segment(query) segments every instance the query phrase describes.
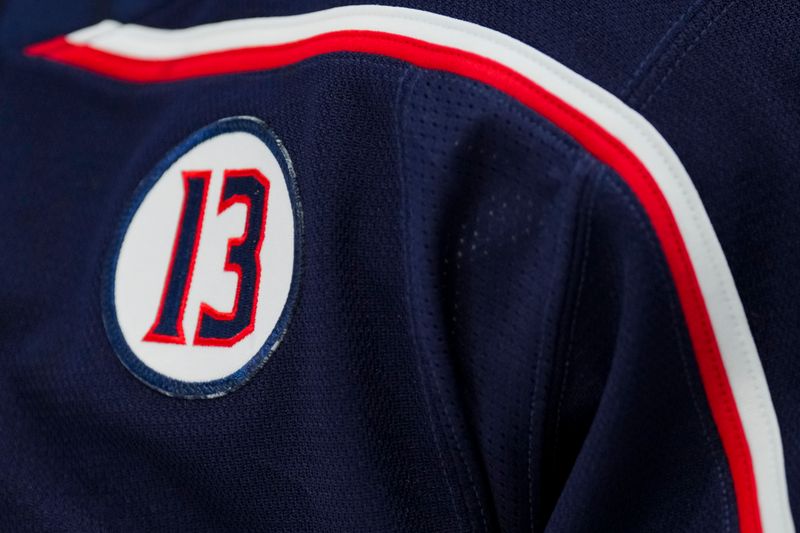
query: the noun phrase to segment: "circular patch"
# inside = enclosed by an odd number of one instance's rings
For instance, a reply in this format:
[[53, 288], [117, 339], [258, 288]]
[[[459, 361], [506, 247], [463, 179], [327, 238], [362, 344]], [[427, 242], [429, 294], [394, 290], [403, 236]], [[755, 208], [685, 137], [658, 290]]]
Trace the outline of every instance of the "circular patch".
[[124, 365], [140, 380], [167, 395], [194, 398], [216, 398], [239, 387], [258, 370], [277, 347], [286, 331], [296, 296], [300, 267], [302, 217], [292, 166], [286, 150], [264, 123], [252, 117], [235, 117], [218, 121], [196, 132], [167, 155], [140, 184], [119, 228], [105, 271], [103, 297], [104, 322], [112, 345]]

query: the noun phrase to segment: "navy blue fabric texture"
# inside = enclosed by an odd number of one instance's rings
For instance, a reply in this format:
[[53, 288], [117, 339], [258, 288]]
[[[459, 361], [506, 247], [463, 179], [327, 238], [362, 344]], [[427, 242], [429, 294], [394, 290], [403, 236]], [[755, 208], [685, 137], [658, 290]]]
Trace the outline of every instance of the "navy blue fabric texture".
[[[183, 27], [216, 20], [307, 12], [348, 2], [109, 2], [38, 5], [9, 0], [0, 5], [0, 479], [0, 531], [737, 531], [736, 508], [728, 466], [708, 408], [677, 297], [655, 235], [636, 199], [617, 177], [552, 125], [508, 97], [477, 83], [376, 57], [336, 53], [273, 71], [152, 85], [128, 84], [21, 54], [21, 47], [110, 17], [163, 27]], [[763, 362], [783, 433], [793, 507], [800, 506], [799, 373], [793, 348], [798, 345], [798, 180], [800, 123], [797, 6], [781, 2], [740, 3], [691, 0], [643, 5], [602, 2], [439, 1], [398, 3], [484, 24], [529, 43], [623, 98], [653, 122], [677, 151], [697, 185], [731, 265]], [[225, 397], [204, 401], [172, 399], [142, 385], [120, 364], [102, 326], [100, 276], [120, 218], [137, 185], [168, 152], [194, 131], [226, 116], [260, 117], [282, 139], [294, 162], [304, 215], [303, 269], [296, 310], [280, 347], [250, 383]]]

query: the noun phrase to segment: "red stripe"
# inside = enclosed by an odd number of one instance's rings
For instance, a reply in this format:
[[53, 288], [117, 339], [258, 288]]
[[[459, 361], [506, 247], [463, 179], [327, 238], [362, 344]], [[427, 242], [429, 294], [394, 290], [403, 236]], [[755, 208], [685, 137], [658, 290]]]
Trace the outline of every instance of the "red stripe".
[[337, 31], [282, 45], [243, 48], [176, 59], [152, 61], [118, 56], [84, 46], [71, 44], [63, 37], [29, 47], [26, 52], [124, 80], [136, 82], [164, 82], [212, 75], [262, 70], [286, 66], [314, 56], [336, 52], [356, 52], [380, 55], [402, 60], [419, 67], [449, 72], [487, 84], [518, 100], [565, 131], [598, 159], [615, 170], [635, 194], [646, 212], [661, 244], [678, 293], [707, 397], [731, 470], [739, 514], [740, 530], [747, 533], [761, 533], [761, 526], [752, 461], [743, 428], [700, 288], [685, 245], [667, 201], [647, 169], [627, 147], [592, 120], [520, 74], [499, 63], [476, 54], [388, 33], [365, 31]]

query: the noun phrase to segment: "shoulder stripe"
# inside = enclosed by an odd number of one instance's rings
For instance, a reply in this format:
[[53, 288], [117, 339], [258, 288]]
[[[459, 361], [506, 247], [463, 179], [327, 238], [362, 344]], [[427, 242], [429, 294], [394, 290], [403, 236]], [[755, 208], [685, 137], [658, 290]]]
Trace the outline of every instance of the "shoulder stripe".
[[680, 299], [708, 401], [723, 444], [733, 478], [741, 532], [793, 533], [780, 431], [760, 359], [727, 261], [696, 189], [676, 154], [647, 120], [607, 91], [532, 47], [499, 32], [464, 21], [417, 10], [382, 6], [349, 6], [297, 16], [235, 20], [176, 30], [157, 29], [109, 21], [29, 47], [25, 52], [129, 82], [150, 83], [277, 68], [331, 52], [355, 52], [395, 58], [423, 68], [449, 72], [487, 84], [511, 96], [558, 126], [604, 163], [612, 167], [638, 197], [660, 241]]

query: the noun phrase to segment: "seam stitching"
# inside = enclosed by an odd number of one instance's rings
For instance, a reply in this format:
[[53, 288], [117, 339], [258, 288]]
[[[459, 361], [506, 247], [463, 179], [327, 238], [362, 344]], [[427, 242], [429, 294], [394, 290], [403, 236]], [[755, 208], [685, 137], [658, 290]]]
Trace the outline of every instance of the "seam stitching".
[[[674, 38], [678, 39], [682, 38], [681, 31], [687, 25], [683, 23], [688, 21], [695, 15], [695, 11], [700, 10], [707, 0], [697, 0], [675, 20], [642, 60], [637, 67], [632, 75], [627, 81], [621, 90], [619, 94], [620, 99], [624, 100], [633, 95], [637, 90], [642, 82], [647, 79], [649, 73], [655, 66], [657, 62], [675, 46], [675, 42], [665, 48], [670, 39]], [[658, 55], [663, 50], [664, 54]]]
[[[446, 421], [446, 426], [449, 431], [452, 444], [456, 451], [463, 467], [480, 515], [483, 531], [488, 531], [488, 526], [484, 509], [467, 459], [458, 441], [452, 417], [447, 405], [442, 396], [442, 391], [437, 379], [438, 375], [432, 367], [422, 350], [418, 349], [417, 351], [420, 358], [428, 368], [431, 376], [434, 376], [432, 388], [435, 395], [435, 401], [440, 407]], [[408, 226], [411, 217], [408, 212], [410, 206], [406, 194], [404, 194], [406, 204], [404, 211], [406, 233], [410, 232]], [[413, 308], [413, 299], [409, 286], [406, 290], [410, 313]], [[418, 336], [416, 321], [412, 314], [411, 320], [413, 324], [415, 344]], [[417, 75], [410, 82], [415, 85], [421, 76]], [[462, 497], [466, 500], [465, 489], [461, 488]], [[456, 480], [460, 487], [462, 482], [457, 476]], [[469, 505], [464, 501], [465, 509], [469, 510]], [[407, 89], [404, 94], [409, 94], [411, 89]], [[407, 264], [411, 264], [406, 254]], [[423, 373], [422, 380], [426, 378]]]
[[[409, 221], [408, 210], [407, 186], [405, 177], [403, 127], [402, 115], [404, 107], [402, 103], [409, 92], [409, 87], [413, 86], [421, 74], [409, 66], [404, 69], [400, 79], [395, 99], [396, 110], [394, 118], [397, 138], [398, 154], [398, 170], [403, 206], [401, 223], [404, 234], [408, 234], [409, 230], [408, 225]], [[429, 427], [441, 470], [447, 486], [456, 520], [463, 525], [464, 518], [459, 511], [451, 479], [446, 467], [442, 448], [442, 444], [437, 436], [436, 426], [433, 415], [433, 408], [427, 393], [423, 393], [427, 412]], [[409, 277], [407, 273], [404, 294], [409, 322], [412, 329], [411, 341], [414, 348], [417, 369], [422, 383], [426, 382], [425, 375], [422, 369], [424, 355], [418, 345], [418, 333], [413, 311], [413, 300], [410, 293]], [[403, 238], [401, 243], [404, 260], [407, 266], [410, 265], [407, 239]]]
[[[703, 415], [691, 376], [689, 359], [679, 325], [683, 316], [676, 301], [677, 296], [674, 292], [674, 285], [669, 271], [661, 261], [656, 262], [663, 286], [673, 290], [667, 290], [667, 301], [670, 311], [671, 326], [677, 342], [680, 355], [682, 369], [693, 406], [702, 430], [703, 436], [713, 460], [720, 492], [720, 498], [724, 514], [725, 533], [730, 533], [731, 523], [730, 499], [724, 479], [723, 469], [719, 459], [719, 450], [713, 443], [708, 428], [707, 419]], [[658, 242], [654, 240], [652, 227], [647, 216], [642, 214], [640, 205], [630, 198], [631, 191], [617, 179], [613, 179], [606, 174], [602, 174], [600, 178], [608, 182], [625, 202], [626, 206], [633, 215], [651, 250], [655, 252], [658, 256], [663, 257], [663, 252]], [[692, 363], [696, 360], [691, 357]]]
[[592, 219], [595, 208], [597, 191], [596, 180], [594, 180], [587, 208], [586, 232], [584, 236], [579, 261], [581, 265], [578, 284], [576, 291], [574, 307], [567, 318], [569, 329], [567, 345], [564, 357], [564, 371], [559, 390], [559, 396], [556, 408], [556, 416], [554, 424], [554, 462], [557, 462], [559, 433], [562, 406], [565, 395], [565, 390], [569, 372], [570, 356], [574, 347], [577, 317], [581, 304], [587, 269], [587, 260], [589, 252], [593, 223]]
[[[548, 335], [546, 329], [542, 333], [539, 345], [540, 359], [534, 371], [534, 381], [529, 402], [528, 443], [527, 470], [529, 519], [530, 523], [530, 531], [534, 532], [534, 515], [533, 460], [534, 414], [540, 384], [542, 380], [541, 372], [545, 362], [544, 355]], [[591, 167], [586, 169], [587, 161], [593, 161], [587, 156], [582, 156], [577, 159], [570, 171], [568, 179], [574, 179], [582, 172], [584, 181], [581, 187], [585, 187], [592, 178], [593, 174]], [[552, 317], [557, 316], [555, 312], [557, 305], [555, 294], [557, 283], [552, 283], [545, 302], [547, 322]], [[557, 344], [557, 334], [553, 328], [550, 335], [553, 350]], [[559, 308], [563, 307], [566, 296], [565, 289], [558, 300]], [[555, 248], [557, 252], [563, 241], [556, 244]], [[557, 278], [558, 272], [554, 272], [553, 281]], [[571, 250], [566, 250], [564, 254], [571, 254]], [[562, 231], [562, 239], [571, 239], [564, 236]], [[576, 215], [578, 209], [576, 205]]]
[[710, 20], [706, 24], [700, 32], [695, 37], [692, 41], [666, 70], [661, 78], [654, 88], [647, 96], [645, 100], [640, 107], [640, 111], [644, 111], [648, 107], [655, 97], [660, 91], [665, 83], [680, 64], [685, 58], [700, 42], [710, 30], [729, 10], [738, 0], [731, 0], [721, 11]]

